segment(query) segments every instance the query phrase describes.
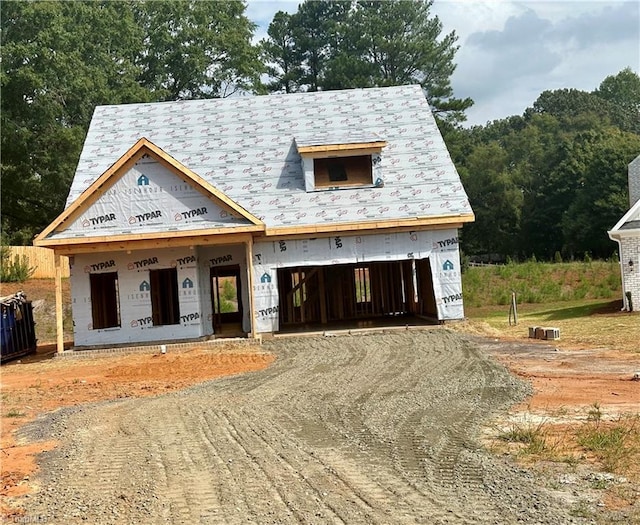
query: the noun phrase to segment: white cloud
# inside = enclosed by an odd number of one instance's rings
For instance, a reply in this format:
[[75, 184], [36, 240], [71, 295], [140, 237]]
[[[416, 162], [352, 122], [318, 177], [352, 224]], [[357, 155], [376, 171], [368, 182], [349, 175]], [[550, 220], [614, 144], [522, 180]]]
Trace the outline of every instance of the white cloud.
[[443, 22], [443, 33], [456, 32], [459, 36], [460, 50], [456, 56], [457, 68], [451, 79], [455, 95], [459, 97], [471, 97], [477, 103], [467, 112], [468, 124], [483, 124], [488, 121], [520, 113], [531, 105], [542, 91], [563, 88], [574, 88], [590, 91], [596, 88], [606, 76], [615, 74], [625, 67], [630, 67], [637, 72], [640, 67], [640, 25], [638, 21], [640, 6], [637, 2], [564, 0], [566, 1], [435, 2], [433, 11]]
[[274, 16], [278, 11], [282, 11], [295, 14], [301, 1], [297, 0], [247, 0], [247, 8], [245, 12], [246, 16], [258, 26], [254, 36], [254, 43], [266, 37], [268, 27]]
[[[640, 4], [636, 1], [609, 0], [523, 0], [435, 0], [431, 12], [439, 17], [443, 24], [442, 36], [455, 30], [460, 48], [455, 59], [458, 66], [451, 80], [455, 96], [460, 98], [471, 97], [476, 103], [467, 113], [469, 126], [513, 115], [519, 115], [534, 102], [542, 91], [564, 88], [573, 88], [590, 91], [596, 88], [606, 76], [615, 74], [627, 66], [640, 72]], [[259, 26], [254, 41], [263, 38], [274, 14], [279, 10], [295, 13], [301, 1], [297, 0], [248, 0], [246, 15]]]

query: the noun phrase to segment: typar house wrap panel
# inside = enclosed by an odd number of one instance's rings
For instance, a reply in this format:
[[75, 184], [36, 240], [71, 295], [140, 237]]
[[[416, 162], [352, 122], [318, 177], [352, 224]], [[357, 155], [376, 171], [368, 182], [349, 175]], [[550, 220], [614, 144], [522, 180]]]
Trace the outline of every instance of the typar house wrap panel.
[[147, 156], [141, 159], [129, 170], [120, 177], [114, 184], [63, 231], [51, 236], [55, 238], [84, 237], [110, 235], [123, 235], [141, 232], [160, 232], [193, 230], [215, 228], [229, 228], [251, 224], [247, 219], [216, 203], [214, 199], [207, 197], [190, 182], [180, 178], [154, 159]]

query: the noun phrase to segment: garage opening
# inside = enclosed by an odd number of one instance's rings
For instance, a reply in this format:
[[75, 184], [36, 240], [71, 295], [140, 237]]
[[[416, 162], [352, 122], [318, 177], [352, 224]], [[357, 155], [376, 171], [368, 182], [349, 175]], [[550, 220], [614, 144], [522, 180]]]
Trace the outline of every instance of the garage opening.
[[285, 268], [278, 269], [279, 306], [280, 322], [283, 327], [299, 325], [324, 325], [341, 321], [390, 318], [409, 316], [436, 319], [437, 315], [429, 260], [410, 260], [339, 265]]

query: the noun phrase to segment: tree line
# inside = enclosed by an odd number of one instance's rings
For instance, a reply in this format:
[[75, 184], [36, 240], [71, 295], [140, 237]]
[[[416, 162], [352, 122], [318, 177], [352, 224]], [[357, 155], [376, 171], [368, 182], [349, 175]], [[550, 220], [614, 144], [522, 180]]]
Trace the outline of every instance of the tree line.
[[295, 13], [276, 12], [263, 41], [253, 43], [256, 25], [247, 18], [243, 1], [46, 1], [23, 2], [7, 0], [1, 9], [2, 67], [1, 73], [2, 243], [26, 244], [62, 211], [91, 117], [95, 105], [222, 97], [236, 94], [261, 94], [415, 84], [422, 85], [470, 197], [478, 221], [462, 230], [467, 254], [500, 257], [552, 257], [557, 251], [568, 257], [589, 252], [595, 256], [608, 256], [614, 247], [604, 234], [625, 210], [626, 165], [640, 150], [640, 80], [630, 69], [608, 78], [592, 94], [571, 89], [543, 93], [524, 114], [469, 129], [460, 127], [473, 100], [455, 98], [450, 81], [458, 48], [456, 33], [443, 34], [441, 21], [430, 12], [432, 0], [390, 1], [304, 1]]
[[537, 258], [547, 260], [612, 257], [617, 245], [608, 238], [607, 233], [629, 208], [627, 166], [640, 152], [640, 77], [628, 68], [604, 79], [598, 88], [591, 92], [569, 89], [546, 91], [520, 116], [513, 116], [469, 129], [442, 125], [446, 142], [463, 182], [476, 216], [476, 221], [463, 227], [463, 247], [465, 254], [497, 260]]

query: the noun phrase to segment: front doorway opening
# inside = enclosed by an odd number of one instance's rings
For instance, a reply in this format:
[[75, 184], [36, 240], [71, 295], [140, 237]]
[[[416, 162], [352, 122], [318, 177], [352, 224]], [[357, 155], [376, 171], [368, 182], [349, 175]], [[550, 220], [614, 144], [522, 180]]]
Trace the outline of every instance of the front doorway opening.
[[212, 298], [212, 323], [215, 335], [223, 335], [232, 336], [242, 334], [242, 321], [243, 317], [241, 281], [239, 264], [230, 266], [212, 267], [210, 271]]

